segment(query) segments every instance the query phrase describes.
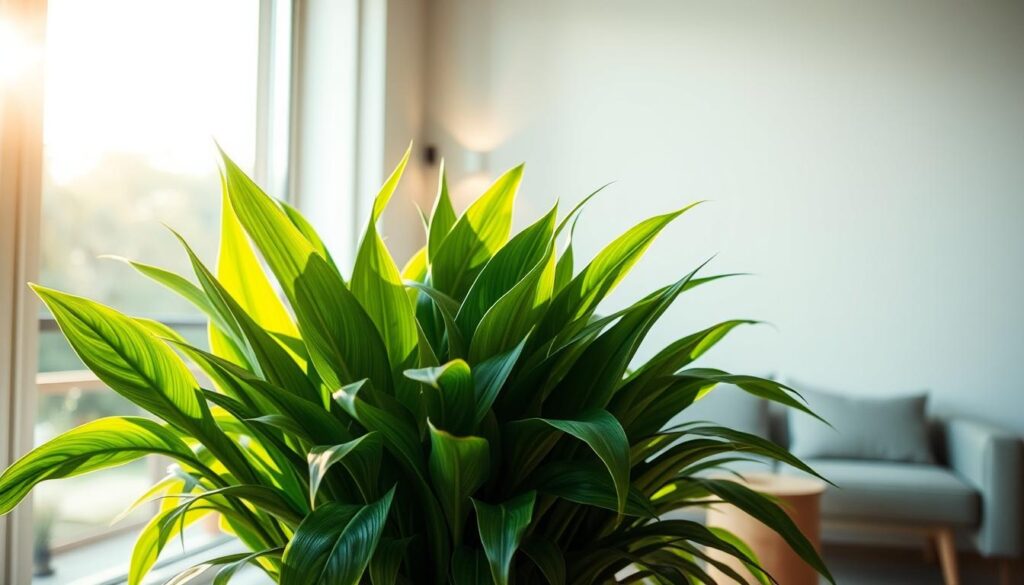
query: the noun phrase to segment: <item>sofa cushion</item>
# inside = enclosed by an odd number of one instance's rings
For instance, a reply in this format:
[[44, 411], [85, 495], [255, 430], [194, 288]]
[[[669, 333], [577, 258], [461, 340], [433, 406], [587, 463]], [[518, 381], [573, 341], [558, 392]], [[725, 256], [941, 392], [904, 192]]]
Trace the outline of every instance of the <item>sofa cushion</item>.
[[[907, 524], [943, 524], [959, 526], [975, 526], [979, 520], [979, 494], [950, 470], [937, 465], [849, 460], [818, 459], [805, 461], [816, 471], [836, 485], [827, 487], [822, 500], [822, 515], [825, 520], [877, 521]], [[782, 465], [779, 472], [789, 474], [803, 474], [804, 472]]]
[[925, 416], [926, 394], [879, 398], [855, 397], [809, 390], [800, 385], [794, 384], [804, 397], [810, 409], [830, 423], [831, 427], [808, 415], [795, 410], [789, 412], [790, 451], [801, 459], [818, 458], [832, 458], [878, 460], [902, 462], [933, 463], [934, 459], [931, 452], [927, 421]]
[[702, 421], [767, 438], [769, 434], [768, 402], [733, 385], [720, 384], [674, 417], [669, 424], [697, 421]]
[[[702, 422], [717, 426], [721, 426], [767, 438], [769, 434], [768, 402], [731, 384], [721, 384], [678, 414], [670, 421], [669, 425], [691, 422]], [[708, 470], [707, 474], [721, 474], [723, 469], [737, 473], [760, 472], [770, 472], [774, 470], [775, 461], [769, 457], [748, 453], [733, 453], [721, 457], [742, 457], [749, 461], [736, 461], [725, 464], [719, 468]]]

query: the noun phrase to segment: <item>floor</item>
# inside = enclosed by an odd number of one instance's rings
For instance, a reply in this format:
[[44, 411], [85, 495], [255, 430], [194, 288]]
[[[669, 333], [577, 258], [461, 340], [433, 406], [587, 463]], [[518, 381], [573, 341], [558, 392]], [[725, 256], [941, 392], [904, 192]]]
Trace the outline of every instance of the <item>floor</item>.
[[[825, 558], [839, 585], [942, 585], [941, 572], [937, 563], [925, 561], [921, 552], [908, 549], [891, 549], [842, 546], [828, 546], [825, 551]], [[95, 548], [88, 554], [66, 555], [55, 563], [58, 573], [49, 578], [33, 580], [33, 585], [90, 585], [119, 583], [118, 579], [110, 579], [116, 571], [111, 571], [102, 576], [81, 577], [81, 573], [87, 573], [90, 565], [117, 553], [114, 549], [129, 548], [134, 535], [125, 535], [124, 539], [107, 543], [108, 550]], [[961, 585], [995, 585], [999, 583], [994, 563], [987, 563], [975, 557], [961, 555]], [[269, 580], [257, 570], [242, 572], [232, 581], [232, 585], [269, 585]], [[162, 576], [153, 575], [152, 583], [164, 583], [168, 577], [188, 565], [182, 564], [175, 567], [165, 567]], [[1024, 576], [1019, 576], [1014, 583], [1024, 585]]]
[[[920, 551], [905, 549], [878, 549], [858, 547], [833, 547], [826, 547], [825, 554], [826, 562], [836, 578], [838, 585], [942, 585], [942, 575], [937, 561], [927, 562]], [[976, 557], [960, 555], [960, 580], [962, 585], [995, 585], [999, 583], [996, 564], [984, 561]], [[1024, 584], [1024, 576], [1018, 575], [1016, 583]]]
[[[837, 585], [943, 585], [942, 576], [937, 562], [927, 563], [919, 552], [910, 550], [877, 549], [845, 547], [828, 547], [825, 552], [827, 562], [837, 581]], [[983, 562], [979, 559], [967, 557], [961, 560], [961, 585], [995, 585], [999, 584], [996, 564]], [[237, 585], [269, 585], [269, 581], [257, 572], [251, 572], [244, 579], [239, 577]], [[1024, 576], [1014, 583], [1024, 584]]]

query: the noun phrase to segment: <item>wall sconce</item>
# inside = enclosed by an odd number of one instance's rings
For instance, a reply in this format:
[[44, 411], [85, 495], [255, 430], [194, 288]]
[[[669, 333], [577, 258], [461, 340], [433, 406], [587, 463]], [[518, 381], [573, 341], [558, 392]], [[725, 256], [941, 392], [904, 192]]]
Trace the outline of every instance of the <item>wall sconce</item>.
[[[488, 170], [488, 152], [480, 151], [463, 148], [461, 170], [466, 175], [473, 175], [486, 173]], [[427, 145], [423, 151], [423, 158], [425, 163], [430, 166], [438, 164], [440, 158], [438, 146], [433, 145]]]
[[466, 149], [463, 154], [463, 160], [462, 160], [464, 172], [468, 175], [473, 175], [487, 172], [487, 156], [485, 152]]

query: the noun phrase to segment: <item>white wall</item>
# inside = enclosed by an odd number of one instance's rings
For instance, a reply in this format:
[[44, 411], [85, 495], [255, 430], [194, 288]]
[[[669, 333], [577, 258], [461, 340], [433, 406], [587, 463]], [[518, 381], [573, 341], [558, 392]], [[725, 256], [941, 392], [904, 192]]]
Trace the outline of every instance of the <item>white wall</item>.
[[[415, 143], [413, 154], [405, 171], [393, 204], [389, 206], [382, 221], [390, 249], [399, 261], [399, 268], [423, 243], [423, 229], [419, 213], [410, 201], [429, 207], [430, 201], [422, 202], [425, 191], [425, 169], [422, 153], [425, 107], [426, 73], [426, 3], [430, 0], [387, 0], [387, 14], [386, 79], [383, 178], [387, 178], [411, 142]], [[369, 208], [360, 216], [365, 220]]]
[[679, 301], [644, 350], [646, 355], [683, 333], [728, 317], [756, 317], [775, 324], [736, 332], [705, 363], [753, 373], [774, 373], [867, 395], [931, 388], [936, 412], [956, 412], [1002, 423], [1024, 434], [1024, 142], [1024, 3], [1012, 1], [727, 2], [576, 0], [431, 0], [428, 29], [428, 135], [449, 158], [457, 178], [460, 148], [488, 150], [493, 171], [527, 160], [526, 176], [517, 214], [521, 225], [560, 197], [569, 205], [609, 179], [619, 182], [589, 206], [578, 229], [579, 257], [587, 257], [633, 222], [698, 199], [713, 200], [673, 225], [612, 298], [616, 308], [675, 278], [716, 252], [710, 272], [747, 271], [758, 274], [689, 293]]

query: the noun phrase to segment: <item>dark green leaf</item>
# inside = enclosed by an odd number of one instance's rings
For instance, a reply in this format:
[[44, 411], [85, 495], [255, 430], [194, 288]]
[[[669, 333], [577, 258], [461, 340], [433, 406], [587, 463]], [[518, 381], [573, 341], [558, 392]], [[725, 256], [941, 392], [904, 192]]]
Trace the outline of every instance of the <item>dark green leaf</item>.
[[360, 582], [374, 552], [384, 527], [394, 493], [393, 489], [377, 502], [364, 506], [351, 506], [333, 502], [317, 508], [302, 523], [285, 549], [280, 580], [281, 585], [307, 585], [321, 583], [336, 585], [356, 585]]
[[382, 449], [382, 445], [379, 436], [376, 432], [371, 432], [346, 443], [330, 446], [319, 446], [311, 448], [308, 455], [309, 473], [309, 498], [311, 507], [315, 507], [315, 499], [320, 486], [329, 469], [340, 461], [356, 482], [362, 493], [363, 498], [368, 502], [375, 494], [375, 488], [379, 472]]
[[501, 504], [493, 505], [473, 499], [481, 542], [484, 548], [495, 585], [508, 585], [512, 558], [522, 540], [526, 530], [531, 522], [536, 492], [527, 492]]
[[429, 462], [429, 469], [436, 493], [449, 522], [455, 544], [461, 544], [463, 529], [469, 509], [469, 498], [487, 480], [489, 473], [489, 444], [484, 438], [472, 436], [455, 436], [430, 425], [431, 447]]
[[469, 434], [472, 430], [476, 409], [473, 375], [465, 361], [461, 360], [454, 360], [442, 366], [409, 370], [405, 371], [405, 376], [426, 386], [429, 393], [433, 394], [433, 399], [427, 401], [428, 412], [433, 421], [438, 427], [457, 435]]

